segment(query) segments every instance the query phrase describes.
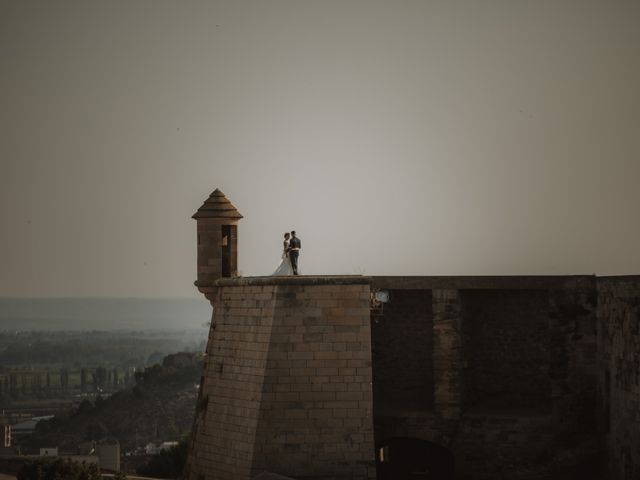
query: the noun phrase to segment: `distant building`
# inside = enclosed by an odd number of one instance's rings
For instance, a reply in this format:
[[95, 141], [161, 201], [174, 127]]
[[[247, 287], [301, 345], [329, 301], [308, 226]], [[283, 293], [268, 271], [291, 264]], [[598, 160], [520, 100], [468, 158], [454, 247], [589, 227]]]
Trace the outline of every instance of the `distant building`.
[[58, 455], [58, 448], [56, 447], [47, 447], [43, 448], [40, 448], [40, 452], [39, 454], [40, 456], [53, 457], [57, 457]]
[[148, 455], [155, 455], [163, 451], [169, 450], [173, 447], [178, 445], [178, 441], [166, 441], [159, 444], [152, 443], [148, 443], [144, 448], [145, 453]]
[[178, 442], [176, 441], [165, 441], [167, 442], [162, 442], [159, 446], [159, 451], [163, 451], [168, 450], [178, 445]]
[[45, 416], [33, 417], [31, 419], [20, 422], [12, 425], [10, 429], [11, 433], [11, 441], [14, 443], [19, 439], [27, 436], [31, 434], [35, 431], [37, 423], [42, 420], [48, 420], [54, 417], [53, 415], [49, 415]]
[[11, 435], [12, 429], [11, 425], [8, 420], [4, 418], [0, 418], [0, 433], [2, 436], [2, 442], [1, 446], [4, 448], [10, 448], [12, 444], [11, 439]]
[[101, 469], [117, 472], [120, 472], [120, 445], [118, 441], [114, 439], [109, 439], [96, 443], [95, 450], [99, 460], [99, 465]]
[[0, 417], [0, 457], [12, 456], [15, 452], [12, 446], [12, 436], [11, 438], [12, 427], [9, 421], [6, 417]]
[[144, 448], [144, 450], [145, 454], [150, 455], [155, 455], [160, 452], [159, 451], [159, 446], [154, 443], [148, 443]]
[[77, 454], [80, 455], [91, 455], [95, 453], [95, 442], [93, 441], [87, 441], [85, 442], [81, 442], [81, 443], [77, 445], [76, 450]]

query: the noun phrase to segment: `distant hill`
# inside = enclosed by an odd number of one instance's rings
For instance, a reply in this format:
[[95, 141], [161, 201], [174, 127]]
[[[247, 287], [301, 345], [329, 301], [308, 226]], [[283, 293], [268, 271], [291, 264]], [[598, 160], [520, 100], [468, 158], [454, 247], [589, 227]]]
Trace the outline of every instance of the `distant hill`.
[[27, 451], [35, 451], [42, 446], [55, 445], [67, 452], [73, 451], [84, 441], [112, 438], [118, 439], [124, 452], [129, 451], [138, 446], [143, 446], [150, 442], [158, 442], [168, 440], [177, 440], [190, 431], [195, 411], [198, 386], [202, 370], [202, 355], [195, 353], [177, 353], [164, 358], [163, 363], [148, 368], [136, 375], [137, 386], [122, 390], [105, 399], [98, 398], [95, 403], [85, 400], [75, 409], [67, 414], [59, 415], [48, 421], [42, 421], [37, 425], [36, 432], [23, 443]]
[[211, 308], [206, 299], [150, 299], [128, 298], [0, 298], [0, 330], [121, 330], [184, 329], [201, 328], [210, 320]]

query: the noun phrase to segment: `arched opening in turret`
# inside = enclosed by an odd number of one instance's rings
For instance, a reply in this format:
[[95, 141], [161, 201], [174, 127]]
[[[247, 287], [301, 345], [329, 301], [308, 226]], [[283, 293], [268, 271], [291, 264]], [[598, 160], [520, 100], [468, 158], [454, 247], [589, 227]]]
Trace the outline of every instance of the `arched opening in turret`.
[[222, 277], [231, 277], [231, 225], [221, 225], [221, 271]]

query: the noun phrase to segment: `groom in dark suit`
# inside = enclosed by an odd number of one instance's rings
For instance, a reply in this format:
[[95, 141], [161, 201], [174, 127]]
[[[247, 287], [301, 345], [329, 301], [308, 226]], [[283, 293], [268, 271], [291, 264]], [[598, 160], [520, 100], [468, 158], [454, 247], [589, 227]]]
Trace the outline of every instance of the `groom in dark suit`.
[[301, 243], [300, 239], [296, 236], [296, 232], [291, 230], [291, 239], [289, 245], [289, 249], [288, 251], [294, 275], [298, 275], [298, 260], [299, 252], [301, 248]]

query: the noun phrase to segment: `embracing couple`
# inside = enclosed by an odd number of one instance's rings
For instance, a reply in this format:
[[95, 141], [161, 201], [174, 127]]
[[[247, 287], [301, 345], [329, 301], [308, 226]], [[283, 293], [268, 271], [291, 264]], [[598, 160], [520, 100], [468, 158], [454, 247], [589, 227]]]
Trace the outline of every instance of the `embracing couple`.
[[298, 259], [301, 248], [301, 241], [296, 235], [295, 230], [284, 234], [282, 260], [276, 271], [271, 275], [276, 276], [281, 276], [298, 275]]

